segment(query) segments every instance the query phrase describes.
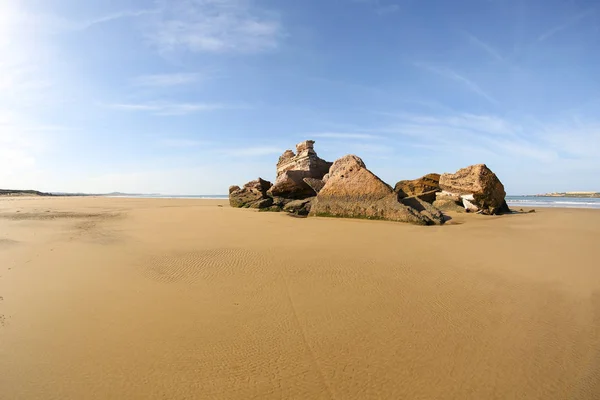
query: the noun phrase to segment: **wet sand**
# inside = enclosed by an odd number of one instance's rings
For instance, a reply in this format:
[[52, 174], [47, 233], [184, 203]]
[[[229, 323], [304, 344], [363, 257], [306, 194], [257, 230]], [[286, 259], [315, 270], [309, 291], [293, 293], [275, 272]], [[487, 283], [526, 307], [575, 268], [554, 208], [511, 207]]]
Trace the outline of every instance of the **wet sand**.
[[389, 222], [317, 218], [299, 219], [277, 214], [229, 208], [226, 201], [206, 200], [75, 198], [0, 198], [0, 399], [557, 399], [600, 399], [600, 210], [539, 209], [535, 214], [500, 216], [458, 215], [445, 227], [421, 227]]

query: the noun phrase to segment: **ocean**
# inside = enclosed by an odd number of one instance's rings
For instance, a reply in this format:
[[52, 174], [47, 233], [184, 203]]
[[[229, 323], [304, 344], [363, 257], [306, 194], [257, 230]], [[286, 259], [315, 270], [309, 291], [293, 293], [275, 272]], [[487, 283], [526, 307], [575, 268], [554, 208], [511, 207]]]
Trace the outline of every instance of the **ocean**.
[[600, 198], [584, 198], [562, 197], [547, 197], [525, 196], [507, 196], [506, 199], [508, 205], [513, 208], [522, 207], [543, 207], [566, 208], [583, 208], [600, 209]]

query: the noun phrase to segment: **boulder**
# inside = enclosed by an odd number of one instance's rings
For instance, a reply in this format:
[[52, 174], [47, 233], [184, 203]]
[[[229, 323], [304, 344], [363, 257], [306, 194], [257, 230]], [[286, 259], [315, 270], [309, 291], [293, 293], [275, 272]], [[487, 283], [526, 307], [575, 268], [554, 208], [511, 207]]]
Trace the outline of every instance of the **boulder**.
[[423, 200], [418, 196], [410, 196], [412, 197], [407, 197], [400, 200], [401, 203], [416, 210], [428, 221], [428, 225], [442, 225], [445, 221], [443, 213], [438, 209], [428, 202]]
[[462, 202], [460, 195], [443, 191], [436, 193], [436, 200], [432, 204], [434, 208], [444, 211], [459, 212], [466, 212]]
[[313, 178], [303, 178], [304, 182], [307, 184], [314, 190], [317, 195], [324, 186], [325, 184], [326, 183], [319, 179]]
[[439, 181], [440, 188], [444, 191], [461, 196], [461, 199], [468, 210], [476, 211], [480, 211], [484, 214], [499, 214], [505, 212], [506, 207], [505, 198], [506, 195], [504, 187], [496, 175], [484, 164], [477, 164], [459, 170], [453, 174], [442, 174]]
[[297, 154], [290, 150], [286, 150], [280, 158], [277, 164], [277, 177], [275, 183], [269, 191], [271, 196], [297, 199], [301, 199], [314, 196], [315, 191], [309, 184], [304, 181], [304, 178], [322, 179], [325, 174], [327, 174], [332, 164], [318, 157], [314, 149], [314, 141], [309, 140], [300, 143], [296, 145]]
[[242, 208], [259, 208], [268, 207], [273, 204], [273, 199], [268, 196], [267, 192], [272, 186], [271, 182], [258, 178], [258, 179], [247, 183], [241, 188], [238, 186], [231, 186], [229, 189], [229, 199], [231, 207]]
[[441, 174], [431, 173], [414, 180], [403, 180], [398, 182], [395, 186], [394, 191], [398, 193], [400, 198], [418, 195], [422, 195], [426, 193], [430, 193], [429, 199], [431, 199], [430, 204], [435, 200], [435, 193], [441, 191], [439, 183], [440, 175]]
[[[416, 197], [423, 201], [427, 202], [427, 203], [431, 204], [437, 199], [437, 195], [438, 191], [430, 191], [420, 194], [419, 194], [412, 196], [407, 196], [410, 197]], [[402, 195], [402, 198], [399, 192], [398, 195], [399, 199], [404, 198]]]
[[335, 161], [329, 171], [329, 178], [313, 202], [310, 215], [323, 216], [376, 219], [406, 222], [423, 225], [431, 224], [431, 222], [416, 210], [399, 202], [398, 197], [392, 188], [367, 169], [363, 161], [355, 155], [348, 155]]
[[311, 203], [314, 198], [310, 198], [306, 199], [294, 200], [286, 204], [283, 208], [283, 210], [289, 213], [301, 216], [306, 216], [309, 214], [311, 207]]

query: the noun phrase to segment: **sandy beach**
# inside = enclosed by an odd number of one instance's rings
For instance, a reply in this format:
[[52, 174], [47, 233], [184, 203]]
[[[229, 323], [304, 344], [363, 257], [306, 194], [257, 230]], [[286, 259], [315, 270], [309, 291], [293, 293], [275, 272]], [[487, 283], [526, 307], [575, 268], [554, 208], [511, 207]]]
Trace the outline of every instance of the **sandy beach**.
[[392, 222], [322, 218], [293, 218], [283, 214], [230, 208], [226, 200], [202, 200], [88, 198], [0, 198], [0, 400], [37, 399], [594, 399], [600, 398], [600, 210], [538, 209], [536, 213], [504, 216], [457, 215], [445, 226], [424, 227]]

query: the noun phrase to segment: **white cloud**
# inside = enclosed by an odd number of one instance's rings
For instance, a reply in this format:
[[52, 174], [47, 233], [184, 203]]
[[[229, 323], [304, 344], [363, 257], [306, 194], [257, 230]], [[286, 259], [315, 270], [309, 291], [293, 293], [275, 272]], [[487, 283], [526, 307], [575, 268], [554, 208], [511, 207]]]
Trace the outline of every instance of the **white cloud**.
[[451, 69], [444, 67], [440, 67], [425, 63], [414, 63], [415, 66], [422, 69], [441, 76], [455, 81], [460, 83], [467, 87], [469, 90], [490, 102], [495, 105], [499, 102], [489, 94], [482, 89], [479, 85], [472, 80], [464, 76], [459, 74]]
[[283, 36], [282, 28], [277, 17], [272, 13], [252, 6], [248, 0], [158, 0], [160, 13], [151, 18], [151, 22], [147, 24], [146, 34], [152, 44], [162, 53], [168, 53], [174, 51], [181, 51], [219, 53], [256, 53], [275, 49], [278, 45]]
[[133, 78], [132, 83], [137, 86], [160, 87], [164, 87], [182, 85], [191, 84], [199, 81], [203, 79], [203, 75], [199, 73], [174, 73], [170, 74], [164, 74], [144, 75]]
[[238, 106], [234, 106], [218, 103], [173, 103], [151, 102], [149, 103], [121, 103], [109, 104], [108, 107], [124, 111], [147, 112], [162, 116], [170, 116], [185, 115], [202, 112], [219, 111], [217, 110], [242, 108]]

